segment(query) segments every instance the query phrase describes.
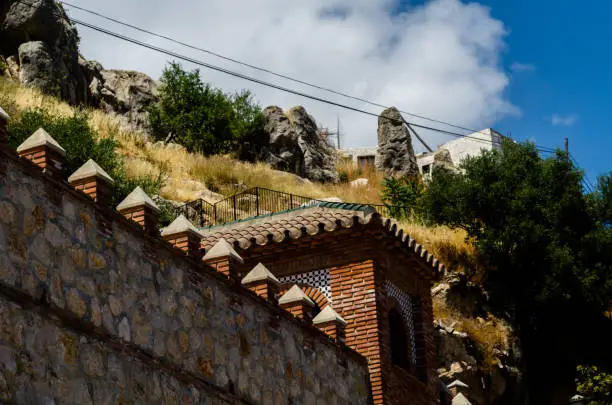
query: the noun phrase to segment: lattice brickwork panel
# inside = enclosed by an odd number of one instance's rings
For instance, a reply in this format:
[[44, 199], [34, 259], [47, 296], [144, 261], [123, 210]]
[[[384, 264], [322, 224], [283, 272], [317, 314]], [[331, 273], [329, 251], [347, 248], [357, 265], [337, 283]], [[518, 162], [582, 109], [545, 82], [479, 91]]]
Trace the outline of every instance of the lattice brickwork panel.
[[416, 361], [415, 326], [414, 324], [413, 309], [410, 295], [400, 289], [388, 280], [386, 282], [386, 291], [388, 296], [394, 298], [399, 304], [402, 317], [409, 334], [410, 344], [411, 361], [414, 365]]
[[330, 303], [332, 302], [330, 283], [330, 273], [328, 269], [322, 269], [304, 273], [297, 274], [280, 278], [279, 281], [284, 284], [286, 283], [305, 284], [318, 288], [323, 293]]

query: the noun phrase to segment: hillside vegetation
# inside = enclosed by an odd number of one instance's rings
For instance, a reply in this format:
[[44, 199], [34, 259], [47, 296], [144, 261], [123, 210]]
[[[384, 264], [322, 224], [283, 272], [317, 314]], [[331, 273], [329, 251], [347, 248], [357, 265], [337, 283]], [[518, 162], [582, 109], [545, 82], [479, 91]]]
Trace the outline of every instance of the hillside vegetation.
[[[325, 184], [307, 181], [292, 174], [271, 169], [268, 164], [240, 162], [227, 155], [204, 156], [196, 152], [190, 152], [175, 145], [166, 146], [160, 143], [149, 142], [141, 135], [123, 128], [119, 119], [98, 110], [87, 110], [89, 121], [99, 137], [103, 139], [111, 138], [118, 142], [118, 153], [123, 156], [126, 174], [135, 179], [146, 175], [157, 176], [162, 175], [165, 181], [160, 193], [162, 197], [171, 200], [184, 202], [201, 197], [205, 187], [222, 196], [215, 196], [205, 192], [203, 197], [213, 203], [216, 198], [229, 195], [248, 187], [264, 187], [286, 192], [315, 198], [338, 197], [345, 201], [381, 204], [382, 177], [374, 171], [364, 172], [346, 163], [339, 164], [339, 171], [344, 174], [345, 182], [337, 184]], [[7, 78], [0, 78], [0, 104], [14, 119], [18, 119], [27, 110], [41, 108], [53, 115], [70, 116], [74, 115], [74, 108], [56, 98], [42, 94], [36, 90], [22, 87]], [[348, 183], [359, 176], [370, 179], [367, 187], [355, 188]]]

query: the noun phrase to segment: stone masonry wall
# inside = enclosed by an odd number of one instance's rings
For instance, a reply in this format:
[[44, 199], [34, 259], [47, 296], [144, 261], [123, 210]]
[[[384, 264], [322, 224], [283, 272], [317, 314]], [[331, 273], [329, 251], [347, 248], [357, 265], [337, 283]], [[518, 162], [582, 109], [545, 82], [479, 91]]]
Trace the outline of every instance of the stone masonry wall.
[[8, 151], [0, 149], [0, 390], [3, 399], [17, 404], [54, 403], [31, 398], [53, 398], [56, 403], [191, 403], [224, 404], [366, 404], [370, 399], [367, 365], [363, 357], [342, 345], [337, 345], [316, 329], [301, 323], [279, 308], [196, 262], [181, 255], [158, 238], [148, 237], [136, 226], [110, 210], [103, 209], [62, 182], [49, 178], [30, 162], [19, 160]]

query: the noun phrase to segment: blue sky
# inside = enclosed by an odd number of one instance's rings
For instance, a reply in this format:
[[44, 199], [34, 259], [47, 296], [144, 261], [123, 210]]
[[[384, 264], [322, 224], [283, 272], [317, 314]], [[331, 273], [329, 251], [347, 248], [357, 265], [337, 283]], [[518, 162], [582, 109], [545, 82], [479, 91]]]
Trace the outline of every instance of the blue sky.
[[[608, 95], [612, 89], [611, 29], [607, 21], [612, 4], [603, 0], [589, 2], [589, 7], [571, 0], [482, 0], [472, 3], [460, 0], [312, 0], [306, 2], [278, 0], [212, 0], [197, 3], [183, 0], [185, 7], [161, 0], [127, 2], [120, 0], [80, 0], [80, 5], [201, 47], [294, 77], [405, 110], [478, 130], [492, 127], [519, 140], [531, 139], [541, 146], [562, 147], [564, 138], [569, 136], [570, 150], [594, 184], [597, 175], [612, 170], [608, 157], [612, 144], [607, 121]], [[371, 146], [376, 144], [376, 119], [202, 69], [203, 79], [228, 92], [246, 88], [252, 90], [261, 105], [278, 105], [285, 109], [302, 104], [321, 126], [335, 127], [339, 117], [346, 147]], [[105, 67], [142, 71], [157, 79], [169, 57], [81, 28], [81, 51], [85, 57], [100, 61]], [[210, 63], [379, 114], [380, 109], [292, 83], [115, 25], [70, 8], [72, 16]], [[424, 133], [432, 147], [452, 139], [436, 133]], [[394, 2], [399, 6], [392, 12], [388, 6]], [[183, 63], [189, 70], [197, 66]]]
[[[507, 49], [502, 55], [504, 65], [510, 73], [510, 84], [507, 90], [507, 95], [511, 102], [522, 110], [522, 117], [508, 116], [494, 125], [500, 132], [507, 133], [518, 139], [532, 139], [543, 146], [562, 147], [565, 136], [569, 138], [570, 151], [585, 170], [592, 184], [598, 175], [612, 170], [610, 155], [612, 143], [610, 116], [612, 89], [612, 26], [608, 20], [612, 10], [612, 2], [600, 1], [581, 3], [570, 0], [548, 1], [518, 0], [484, 0], [480, 3], [489, 6], [493, 17], [502, 21], [508, 31], [506, 39]], [[523, 68], [513, 71], [512, 66], [519, 62]], [[557, 115], [556, 126], [551, 119]]]

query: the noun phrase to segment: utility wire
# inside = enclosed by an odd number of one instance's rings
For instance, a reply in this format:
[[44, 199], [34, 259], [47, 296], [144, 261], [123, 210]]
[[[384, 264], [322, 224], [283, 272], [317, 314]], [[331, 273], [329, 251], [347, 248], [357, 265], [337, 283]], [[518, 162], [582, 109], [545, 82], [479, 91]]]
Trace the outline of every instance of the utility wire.
[[[62, 4], [82, 11], [135, 30], [175, 43], [188, 48], [200, 51], [227, 61], [231, 62], [260, 71], [291, 81], [347, 98], [385, 109], [390, 107], [364, 98], [355, 96], [336, 90], [312, 83], [283, 74], [275, 72], [269, 69], [256, 66], [233, 58], [227, 57], [219, 53], [186, 43], [163, 34], [156, 33], [115, 18], [107, 16], [95, 11], [64, 1], [58, 1]], [[442, 124], [473, 133], [483, 132], [431, 118], [399, 109], [400, 112], [410, 116], [429, 121]]]
[[597, 189], [591, 182], [586, 174], [586, 170], [585, 172], [580, 166], [576, 158], [570, 153], [568, 153], [570, 158], [576, 167], [584, 172], [583, 177], [583, 182], [585, 186], [586, 189], [591, 193], [592, 193]]
[[[147, 43], [77, 19], [62, 15], [61, 17], [66, 18], [71, 22], [130, 43], [179, 59], [238, 78], [306, 98], [349, 110], [378, 118], [386, 119], [396, 124], [405, 124], [414, 127], [428, 130], [460, 138], [467, 138], [479, 142], [492, 145], [501, 144], [501, 142], [479, 138], [433, 127], [418, 124], [406, 121], [405, 119], [398, 120], [361, 109], [289, 88], [259, 79], [237, 72], [214, 65], [162, 48]], [[554, 153], [555, 149], [536, 145], [537, 150], [546, 153]], [[17, 0], [17, 2], [34, 8], [34, 5], [23, 0]]]
[[[361, 109], [302, 92], [252, 77], [220, 67], [179, 54], [169, 50], [158, 47], [94, 25], [77, 19], [71, 18], [70, 20], [77, 24], [105, 34], [179, 59], [226, 74], [262, 85], [299, 96], [356, 112], [379, 118], [383, 118], [391, 121], [397, 124], [403, 124], [404, 120], [397, 120]], [[405, 123], [413, 127], [429, 130], [448, 135], [460, 138], [468, 138], [478, 142], [490, 144], [501, 143], [489, 140], [461, 134], [450, 131], [405, 121]], [[554, 151], [552, 149], [538, 146], [538, 150], [550, 153]]]

